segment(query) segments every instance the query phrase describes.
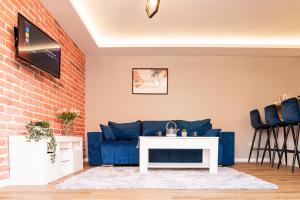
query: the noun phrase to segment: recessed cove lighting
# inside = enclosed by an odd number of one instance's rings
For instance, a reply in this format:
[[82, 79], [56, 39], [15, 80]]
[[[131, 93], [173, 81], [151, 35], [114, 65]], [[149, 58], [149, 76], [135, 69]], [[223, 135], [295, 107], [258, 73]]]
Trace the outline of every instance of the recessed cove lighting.
[[[300, 48], [300, 37], [289, 37], [293, 34], [274, 34], [269, 37], [265, 35], [257, 29], [255, 34], [245, 33], [242, 28], [234, 30], [228, 29], [227, 32], [222, 33], [222, 37], [218, 37], [218, 30], [213, 30], [201, 34], [202, 29], [197, 28], [198, 32], [191, 28], [187, 30], [180, 32], [182, 34], [177, 34], [166, 28], [170, 23], [165, 24], [166, 17], [162, 15], [154, 20], [143, 19], [144, 11], [139, 10], [142, 5], [144, 9], [145, 4], [141, 3], [134, 7], [135, 11], [131, 10], [127, 12], [124, 8], [130, 8], [130, 6], [121, 5], [118, 11], [122, 10], [123, 13], [113, 13], [115, 8], [115, 7], [110, 4], [100, 1], [95, 4], [90, 0], [69, 0], [95, 42], [99, 48], [106, 47], [232, 47], [275, 48]], [[103, 8], [101, 15], [99, 15], [99, 10], [94, 7], [103, 4], [105, 4], [108, 8], [113, 9], [108, 11]], [[155, 8], [159, 4], [159, 0], [147, 0], [150, 6]], [[136, 20], [137, 15], [142, 17]], [[134, 15], [129, 15], [134, 11]], [[152, 13], [149, 12], [150, 17]], [[129, 16], [123, 16], [127, 14]]]

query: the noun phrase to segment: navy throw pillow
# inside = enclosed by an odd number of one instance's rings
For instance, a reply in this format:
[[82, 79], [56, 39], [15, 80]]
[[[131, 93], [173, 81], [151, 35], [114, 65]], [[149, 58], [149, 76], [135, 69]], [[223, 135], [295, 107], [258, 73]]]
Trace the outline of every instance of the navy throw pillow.
[[204, 135], [201, 136], [206, 137], [219, 137], [220, 135], [221, 129], [212, 129], [208, 130]]
[[109, 126], [104, 125], [100, 124], [100, 127], [104, 136], [105, 140], [111, 141], [116, 140], [116, 139], [113, 132]]
[[138, 139], [141, 133], [141, 121], [139, 121], [128, 123], [119, 123], [111, 122], [111, 120], [108, 124], [117, 140], [129, 140]]
[[157, 131], [162, 131], [163, 135], [167, 134], [166, 133], [166, 124], [170, 121], [142, 121], [142, 135], [145, 136], [155, 136]]
[[212, 128], [211, 122], [210, 124], [211, 119], [203, 119], [205, 120], [190, 121], [180, 120], [176, 120], [177, 128], [180, 129], [179, 134], [180, 135], [181, 135], [181, 131], [182, 129], [186, 129], [189, 137], [190, 136], [193, 134], [191, 133], [195, 131], [199, 134], [197, 135], [200, 136], [206, 133], [207, 131], [208, 130]]

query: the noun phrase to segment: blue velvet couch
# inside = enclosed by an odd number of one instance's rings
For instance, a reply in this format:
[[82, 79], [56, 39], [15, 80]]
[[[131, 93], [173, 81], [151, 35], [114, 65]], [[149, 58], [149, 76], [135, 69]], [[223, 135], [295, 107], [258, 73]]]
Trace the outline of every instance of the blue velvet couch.
[[[165, 135], [165, 126], [168, 121], [136, 121], [138, 122], [118, 124], [110, 121], [107, 126], [101, 125], [102, 132], [88, 132], [87, 136], [88, 138], [88, 156], [90, 166], [107, 165], [139, 165], [139, 149], [137, 148], [138, 136], [151, 136], [155, 135], [157, 131], [162, 131]], [[234, 144], [235, 136], [234, 132], [223, 132], [219, 129], [213, 129], [209, 119], [204, 120], [192, 121], [177, 120], [175, 121], [179, 129], [186, 129], [189, 137], [193, 131], [197, 131], [199, 137], [204, 136], [219, 136], [219, 150], [218, 159], [219, 165], [229, 166], [234, 164]], [[154, 150], [150, 150], [149, 157], [150, 162], [202, 162], [202, 150], [164, 150], [156, 149]], [[179, 131], [178, 135], [180, 136], [181, 132]]]

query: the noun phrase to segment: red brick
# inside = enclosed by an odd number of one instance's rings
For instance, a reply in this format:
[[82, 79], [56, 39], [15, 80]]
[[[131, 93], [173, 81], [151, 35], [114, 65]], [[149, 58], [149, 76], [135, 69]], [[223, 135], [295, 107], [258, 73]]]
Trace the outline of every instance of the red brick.
[[[9, 172], [7, 144], [7, 137], [10, 135], [21, 134], [25, 132], [24, 124], [31, 120], [48, 120], [53, 128], [55, 134], [61, 134], [63, 128], [61, 120], [58, 120], [56, 110], [65, 107], [67, 108], [74, 107], [81, 110], [82, 115], [84, 115], [85, 93], [85, 56], [55, 21], [39, 0], [0, 0], [0, 96], [0, 156], [3, 164], [0, 165], [0, 180], [8, 178]], [[58, 79], [36, 68], [25, 62], [15, 58], [14, 38], [13, 27], [17, 25], [17, 13], [20, 12], [28, 18], [62, 45], [61, 72], [61, 78]], [[84, 136], [85, 132], [84, 116], [79, 116], [74, 125], [74, 134]]]
[[5, 91], [4, 94], [5, 96], [11, 99], [19, 100], [20, 99], [20, 95], [17, 94], [17, 93], [9, 91]]
[[2, 172], [4, 173], [0, 173], [0, 180], [8, 179], [9, 177], [9, 173], [7, 172]]
[[0, 138], [0, 147], [3, 146], [7, 145], [7, 140], [2, 138]]

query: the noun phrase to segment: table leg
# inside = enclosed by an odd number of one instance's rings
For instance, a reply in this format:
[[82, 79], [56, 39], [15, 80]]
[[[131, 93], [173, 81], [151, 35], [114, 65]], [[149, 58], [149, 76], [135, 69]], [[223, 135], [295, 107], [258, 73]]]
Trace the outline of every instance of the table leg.
[[203, 154], [202, 159], [202, 164], [208, 166], [209, 166], [210, 154], [210, 153], [209, 149], [204, 149], [203, 148], [202, 153], [203, 151], [202, 156]]
[[140, 145], [139, 160], [139, 167], [140, 173], [146, 173], [148, 172], [149, 154], [148, 156], [149, 152], [149, 149]]
[[213, 174], [217, 174], [218, 172], [218, 146], [215, 147], [211, 148], [210, 147], [210, 152], [209, 159], [210, 157], [209, 164], [209, 173]]

